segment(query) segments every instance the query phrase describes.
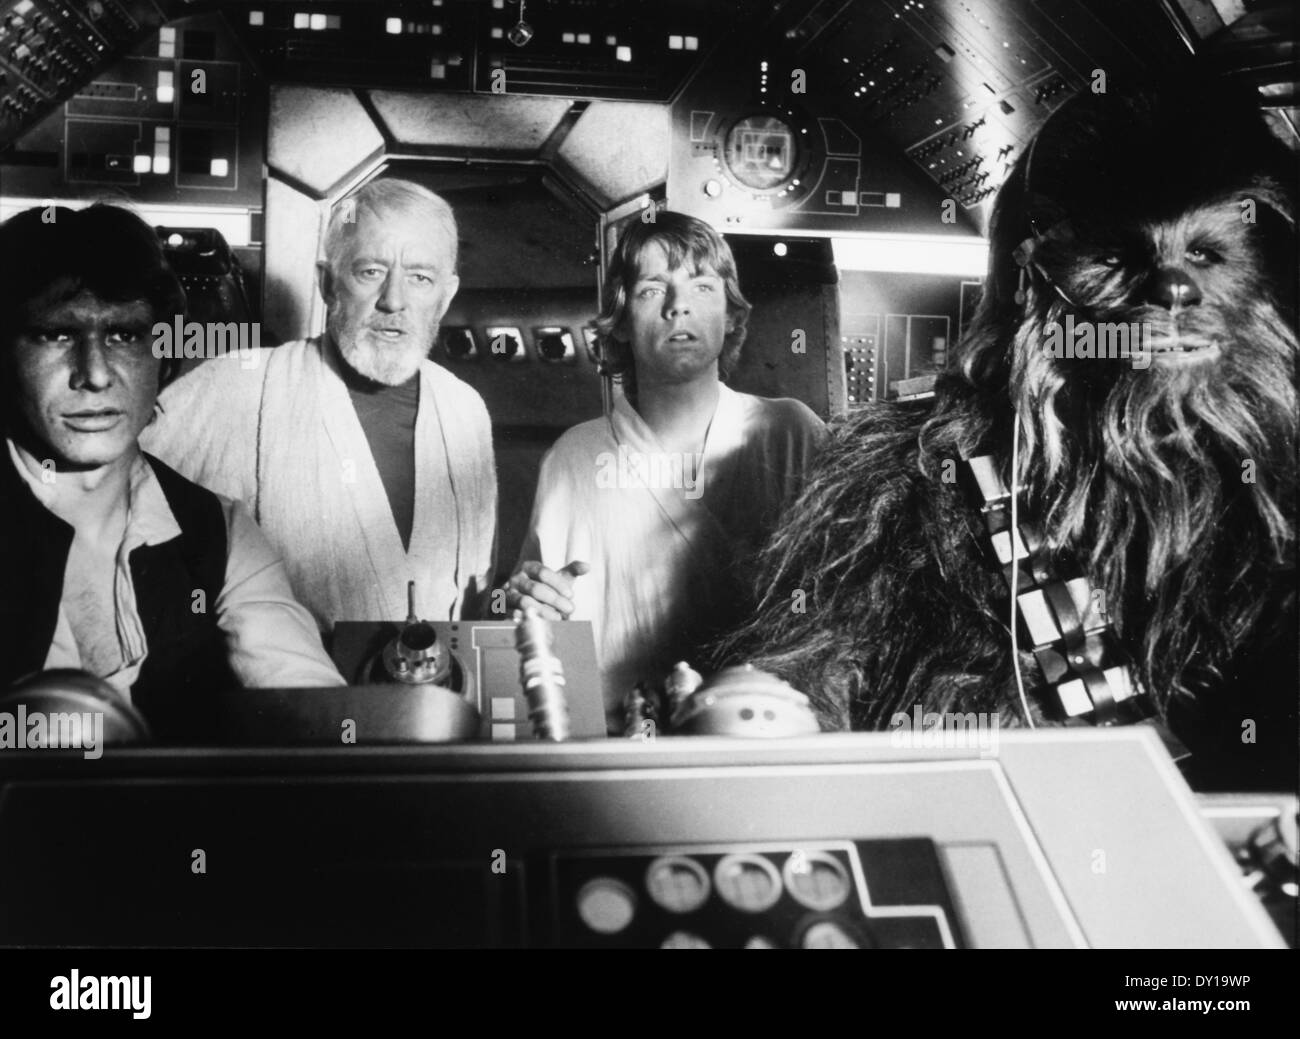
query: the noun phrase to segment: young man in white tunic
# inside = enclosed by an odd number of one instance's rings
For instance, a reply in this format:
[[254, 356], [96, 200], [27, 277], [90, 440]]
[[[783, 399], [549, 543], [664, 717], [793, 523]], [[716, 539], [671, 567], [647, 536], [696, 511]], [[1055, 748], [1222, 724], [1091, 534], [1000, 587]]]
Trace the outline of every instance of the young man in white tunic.
[[528, 537], [507, 590], [511, 607], [531, 606], [550, 619], [590, 620], [594, 626], [609, 732], [622, 732], [623, 699], [637, 681], [660, 683], [677, 660], [699, 660], [700, 648], [745, 617], [752, 604], [746, 565], [773, 530], [782, 507], [797, 494], [826, 433], [823, 423], [804, 403], [791, 399], [766, 399], [733, 391], [721, 382], [737, 363], [751, 307], [740, 292], [733, 255], [724, 239], [705, 223], [681, 214], [659, 211], [652, 222], [635, 221], [627, 228], [610, 262], [604, 310], [597, 322], [608, 373], [623, 383], [611, 414], [568, 429], [543, 459]]
[[496, 479], [488, 411], [476, 390], [427, 358], [456, 289], [457, 229], [446, 201], [417, 184], [393, 179], [371, 182], [334, 207], [318, 267], [320, 291], [327, 306], [327, 332], [318, 338], [207, 361], [169, 387], [160, 398], [162, 414], [143, 437], [145, 447], [197, 483], [246, 502], [269, 539], [283, 556], [296, 594], [326, 632], [339, 620], [403, 620], [407, 615], [407, 581], [416, 581], [416, 610], [425, 620], [481, 616], [495, 567]]

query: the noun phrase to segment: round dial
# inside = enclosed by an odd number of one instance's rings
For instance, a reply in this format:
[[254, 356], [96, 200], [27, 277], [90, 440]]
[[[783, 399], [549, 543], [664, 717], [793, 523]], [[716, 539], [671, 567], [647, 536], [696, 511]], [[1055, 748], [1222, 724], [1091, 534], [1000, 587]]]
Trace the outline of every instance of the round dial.
[[814, 851], [810, 852], [796, 852], [786, 861], [783, 871], [787, 889], [795, 899], [808, 908], [825, 911], [836, 908], [847, 899], [851, 889], [851, 883], [846, 869], [840, 861], [827, 853]]
[[752, 854], [729, 855], [715, 866], [714, 881], [720, 897], [731, 906], [744, 912], [757, 913], [767, 910], [779, 899], [782, 890], [781, 879], [776, 869], [766, 858]]
[[726, 135], [724, 154], [727, 169], [739, 183], [754, 190], [763, 191], [777, 188], [794, 174], [797, 157], [796, 135], [791, 126], [781, 118], [770, 115], [753, 115], [739, 119]]
[[700, 907], [708, 898], [710, 887], [708, 876], [704, 868], [694, 860], [683, 856], [665, 856], [651, 862], [646, 875], [646, 886], [652, 899], [663, 908], [674, 913], [688, 913]]
[[636, 898], [632, 890], [621, 881], [608, 877], [599, 877], [589, 881], [578, 891], [576, 900], [579, 916], [590, 929], [602, 934], [614, 934], [626, 928], [635, 914]]
[[820, 921], [808, 928], [801, 940], [801, 948], [806, 949], [857, 949], [863, 946], [846, 930], [832, 921]]
[[700, 936], [685, 931], [677, 931], [668, 935], [660, 945], [660, 949], [711, 949], [710, 944]]

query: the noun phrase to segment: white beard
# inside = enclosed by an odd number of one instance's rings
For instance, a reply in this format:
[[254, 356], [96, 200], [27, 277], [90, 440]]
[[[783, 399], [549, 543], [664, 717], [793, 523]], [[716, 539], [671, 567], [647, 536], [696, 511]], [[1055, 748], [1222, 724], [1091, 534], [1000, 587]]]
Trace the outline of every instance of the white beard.
[[416, 341], [404, 346], [378, 347], [357, 337], [350, 337], [348, 342], [339, 341], [340, 354], [348, 365], [360, 375], [382, 385], [391, 386], [403, 385], [418, 373], [421, 363], [427, 355], [427, 350]]

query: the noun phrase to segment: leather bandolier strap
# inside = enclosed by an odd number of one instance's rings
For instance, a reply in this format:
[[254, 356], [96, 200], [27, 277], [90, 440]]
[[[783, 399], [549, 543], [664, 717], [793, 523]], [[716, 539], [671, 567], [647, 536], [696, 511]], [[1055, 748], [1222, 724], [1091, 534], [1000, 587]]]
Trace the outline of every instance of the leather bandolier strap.
[[994, 455], [986, 454], [964, 459], [963, 479], [968, 495], [979, 509], [988, 535], [984, 545], [991, 562], [1001, 571], [1010, 589], [1013, 570], [1012, 545], [1016, 545], [1018, 587], [1010, 590], [1016, 596], [1021, 628], [1039, 665], [1052, 698], [1047, 710], [1069, 719], [1103, 725], [1144, 721], [1156, 714], [1150, 697], [1139, 686], [1107, 617], [1103, 592], [1095, 589], [1073, 561], [1052, 558], [1046, 550], [1041, 527], [1018, 506], [1018, 530], [1012, 528], [1011, 493], [1002, 478]]

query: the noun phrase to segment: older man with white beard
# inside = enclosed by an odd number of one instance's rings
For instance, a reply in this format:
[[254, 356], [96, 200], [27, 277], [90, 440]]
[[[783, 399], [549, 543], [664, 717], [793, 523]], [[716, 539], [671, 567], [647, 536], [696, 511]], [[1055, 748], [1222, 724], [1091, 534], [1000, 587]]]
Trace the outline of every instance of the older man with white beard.
[[452, 619], [481, 614], [491, 582], [495, 551], [496, 485], [489, 415], [478, 392], [426, 358], [456, 289], [457, 232], [453, 212], [444, 200], [417, 184], [393, 179], [371, 182], [335, 207], [318, 267], [320, 292], [327, 305], [327, 331], [322, 337], [209, 361], [173, 384], [159, 398], [161, 414], [141, 439], [146, 449], [203, 486], [246, 502], [285, 561], [295, 593], [326, 632], [339, 620], [402, 620], [407, 614], [407, 581], [415, 581], [417, 611], [425, 618]]

